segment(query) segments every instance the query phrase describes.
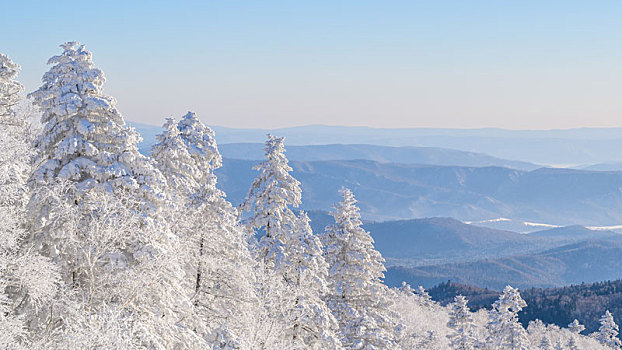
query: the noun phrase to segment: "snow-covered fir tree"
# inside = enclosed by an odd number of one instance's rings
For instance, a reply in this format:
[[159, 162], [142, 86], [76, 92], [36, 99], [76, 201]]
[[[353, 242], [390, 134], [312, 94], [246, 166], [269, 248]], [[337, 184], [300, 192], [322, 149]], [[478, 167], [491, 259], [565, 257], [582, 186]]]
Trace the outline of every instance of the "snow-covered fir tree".
[[337, 204], [332, 213], [335, 223], [327, 228], [325, 235], [326, 247], [326, 260], [329, 264], [330, 293], [326, 299], [328, 304], [339, 323], [342, 343], [347, 349], [397, 349], [399, 326], [394, 314], [389, 309], [391, 302], [387, 288], [382, 282], [385, 270], [383, 257], [374, 247], [370, 234], [361, 227], [362, 223], [359, 209], [353, 194], [349, 189], [341, 189], [343, 200]]
[[285, 316], [287, 328], [285, 332], [294, 349], [341, 349], [341, 343], [337, 333], [339, 325], [322, 298], [328, 294], [328, 265], [324, 259], [322, 245], [318, 237], [314, 235], [309, 224], [309, 218], [305, 212], [300, 212], [299, 216], [291, 234], [287, 236], [284, 247], [285, 265], [283, 271], [285, 282], [291, 291], [290, 300], [291, 306]]
[[432, 303], [432, 299], [428, 292], [422, 287], [424, 286], [418, 286], [416, 290], [414, 292], [420, 296], [422, 301], [425, 305], [429, 305]]
[[[282, 318], [282, 332], [287, 346], [294, 348], [323, 349], [336, 349], [341, 348], [340, 340], [336, 333], [338, 326], [336, 320], [322, 299], [328, 291], [326, 279], [328, 274], [320, 240], [311, 231], [308, 217], [304, 212], [297, 218], [292, 209], [301, 203], [300, 183], [290, 174], [292, 170], [285, 155], [284, 139], [269, 135], [265, 146], [266, 160], [254, 168], [261, 172], [253, 183], [243, 207], [246, 210], [251, 212], [248, 222], [250, 227], [264, 233], [259, 240], [257, 252], [261, 264], [267, 268], [265, 272], [273, 287], [284, 293], [284, 298], [280, 302], [270, 303], [273, 316]], [[262, 287], [264, 298], [271, 298]], [[276, 285], [283, 283], [282, 288]]]
[[143, 200], [140, 203], [142, 211], [155, 211], [164, 198], [163, 193], [166, 181], [154, 167], [152, 161], [138, 152], [137, 144], [141, 139], [137, 132], [126, 126], [123, 118], [116, 108], [116, 99], [103, 93], [104, 73], [94, 66], [91, 52], [87, 51], [84, 46], [76, 42], [68, 42], [62, 45], [63, 52], [47, 61], [53, 66], [43, 76], [43, 85], [36, 91], [29, 95], [41, 109], [43, 129], [41, 136], [35, 141], [38, 157], [33, 174], [35, 184], [42, 185], [65, 180], [74, 182], [76, 186], [75, 200], [79, 201], [82, 193], [91, 188], [100, 188], [107, 191], [130, 191]]
[[581, 324], [580, 324], [578, 320], [574, 319], [568, 326], [569, 331], [574, 334], [580, 334], [586, 328]]
[[24, 89], [23, 85], [16, 80], [17, 76], [19, 72], [20, 66], [12, 61], [7, 55], [0, 53], [0, 121], [4, 129], [8, 126], [22, 126], [22, 121], [15, 118], [15, 108], [22, 98], [22, 93]]
[[568, 329], [571, 333], [566, 346], [569, 350], [578, 350], [578, 346], [575, 339], [575, 335], [579, 335], [586, 328], [576, 319], [568, 325]]
[[20, 67], [4, 54], [0, 53], [0, 121], [3, 157], [1, 165], [3, 169], [0, 175], [0, 185], [3, 191], [3, 195], [0, 199], [0, 205], [7, 206], [23, 206], [28, 198], [28, 188], [24, 186], [31, 171], [30, 159], [34, 153], [30, 145], [32, 136], [29, 132], [29, 124], [25, 116], [16, 114], [16, 108], [22, 99], [23, 85], [16, 80]]
[[290, 234], [297, 220], [291, 208], [298, 207], [301, 202], [301, 195], [300, 182], [290, 174], [292, 170], [285, 155], [284, 138], [268, 135], [268, 139], [265, 144], [265, 158], [267, 159], [253, 168], [261, 173], [254, 179], [249, 192], [242, 207], [244, 211], [250, 212], [250, 217], [247, 221], [251, 228], [264, 232], [258, 243], [258, 257], [264, 261], [266, 266], [279, 270], [285, 256], [283, 252], [285, 238], [281, 237]]
[[488, 326], [490, 335], [486, 342], [487, 346], [492, 349], [502, 349], [521, 350], [528, 349], [528, 341], [526, 337], [526, 332], [518, 320], [518, 314], [526, 305], [525, 301], [522, 299], [518, 290], [510, 286], [506, 286], [503, 291], [498, 300], [494, 303], [490, 312], [490, 320]]
[[[222, 158], [218, 150], [213, 130], [202, 123], [193, 112], [189, 112], [178, 121], [173, 118], [168, 118], [163, 126], [164, 131], [156, 136], [157, 142], [151, 148], [151, 155], [157, 162], [157, 166], [166, 177], [168, 188], [173, 196], [178, 196], [178, 200], [186, 203], [198, 195], [200, 191], [211, 193], [215, 192], [216, 178], [213, 171], [222, 166]], [[197, 198], [198, 203], [206, 198]]]
[[244, 339], [249, 339], [255, 311], [256, 299], [253, 288], [254, 278], [254, 263], [246, 243], [247, 234], [237, 220], [237, 212], [225, 198], [225, 194], [216, 187], [217, 179], [213, 171], [222, 165], [222, 159], [217, 147], [213, 131], [202, 123], [194, 113], [188, 112], [179, 122], [169, 118], [164, 125], [164, 132], [157, 136], [158, 142], [152, 148], [152, 156], [169, 183], [172, 198], [175, 198], [169, 221], [173, 229], [182, 240], [181, 257], [185, 265], [187, 290], [193, 301], [198, 321], [194, 328], [208, 338], [208, 334], [221, 334], [218, 339], [225, 333], [229, 342], [245, 343], [231, 338], [234, 334]]
[[449, 313], [450, 319], [447, 326], [454, 331], [449, 337], [451, 342], [450, 344], [453, 349], [466, 350], [471, 350], [475, 349], [476, 341], [473, 330], [474, 326], [470, 311], [467, 305], [467, 300], [463, 295], [459, 295], [454, 298], [454, 302], [449, 305], [450, 311]]
[[599, 331], [592, 334], [593, 337], [600, 343], [610, 348], [616, 349], [620, 349], [622, 342], [617, 338], [619, 331], [619, 327], [615, 322], [611, 313], [607, 310], [604, 315], [600, 319], [600, 324]]

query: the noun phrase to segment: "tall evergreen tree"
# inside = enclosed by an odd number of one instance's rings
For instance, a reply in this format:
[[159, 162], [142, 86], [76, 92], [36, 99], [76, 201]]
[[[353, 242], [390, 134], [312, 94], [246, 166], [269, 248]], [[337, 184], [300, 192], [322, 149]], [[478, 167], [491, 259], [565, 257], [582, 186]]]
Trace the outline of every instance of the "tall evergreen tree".
[[528, 341], [526, 337], [526, 332], [518, 320], [518, 314], [526, 305], [525, 301], [522, 299], [518, 290], [510, 286], [506, 286], [503, 291], [498, 300], [494, 303], [490, 312], [490, 318], [488, 326], [490, 335], [486, 343], [492, 349], [525, 350], [528, 348]]
[[449, 307], [449, 315], [450, 319], [447, 326], [454, 331], [449, 337], [453, 349], [466, 350], [471, 350], [475, 349], [476, 339], [473, 334], [474, 326], [473, 320], [469, 309], [467, 305], [467, 300], [463, 295], [459, 295], [454, 298], [454, 302]]
[[327, 277], [328, 273], [328, 266], [323, 257], [322, 245], [318, 237], [314, 235], [309, 224], [309, 219], [306, 213], [301, 212], [290, 236], [288, 236], [284, 246], [285, 262], [283, 271], [286, 284], [291, 293], [289, 297], [291, 305], [285, 316], [287, 328], [285, 332], [293, 347], [303, 349], [341, 349], [341, 343], [337, 335], [338, 325], [336, 320], [322, 298], [328, 293]]
[[[322, 298], [327, 291], [327, 265], [323, 257], [321, 241], [311, 231], [308, 216], [303, 213], [298, 218], [291, 209], [301, 204], [301, 194], [300, 183], [290, 174], [292, 170], [285, 155], [284, 139], [269, 135], [265, 146], [266, 160], [254, 168], [261, 172], [253, 183], [243, 207], [244, 210], [251, 212], [248, 222], [251, 227], [265, 234], [259, 239], [257, 254], [261, 264], [267, 268], [267, 280], [269, 284], [283, 284], [281, 288], [274, 286], [284, 294], [280, 303], [270, 302], [268, 307], [273, 315], [281, 318], [285, 344], [294, 348], [325, 349], [336, 349], [341, 348], [339, 339], [336, 335], [337, 323]], [[274, 295], [267, 295], [262, 287], [264, 298], [271, 299]]]
[[585, 331], [585, 327], [579, 323], [579, 321], [575, 319], [575, 320], [568, 325], [568, 328], [572, 334], [580, 334], [584, 329]]
[[23, 122], [15, 118], [15, 108], [20, 101], [22, 97], [21, 95], [24, 90], [23, 85], [16, 80], [20, 67], [20, 66], [12, 61], [7, 55], [0, 53], [0, 121], [3, 126], [21, 126]]
[[577, 319], [573, 320], [568, 326], [568, 328], [570, 332], [571, 333], [568, 341], [567, 346], [569, 350], [578, 350], [578, 346], [576, 342], [575, 336], [579, 335], [586, 328], [582, 325], [581, 325]]
[[[222, 166], [222, 158], [218, 150], [213, 130], [205, 125], [196, 117], [195, 113], [188, 112], [179, 122], [172, 118], [168, 118], [163, 126], [164, 131], [155, 137], [158, 142], [151, 147], [151, 155], [157, 162], [157, 166], [166, 177], [168, 186], [172, 190], [170, 194], [185, 204], [197, 204], [205, 200], [207, 195], [223, 195], [215, 188], [216, 178], [213, 171]], [[199, 195], [201, 191], [206, 192], [194, 202], [191, 201]]]
[[254, 180], [248, 195], [242, 207], [244, 211], [251, 212], [248, 222], [249, 226], [265, 233], [259, 240], [258, 251], [259, 258], [264, 261], [267, 267], [271, 267], [278, 270], [282, 265], [284, 257], [283, 253], [285, 236], [289, 235], [297, 220], [291, 208], [300, 206], [302, 192], [300, 188], [300, 182], [290, 174], [292, 170], [285, 155], [284, 138], [268, 135], [268, 139], [265, 144], [265, 158], [267, 159], [253, 168], [261, 173]]
[[619, 332], [619, 328], [613, 319], [613, 315], [607, 310], [604, 315], [600, 319], [600, 326], [599, 331], [593, 334], [593, 336], [597, 341], [606, 346], [615, 349], [620, 349], [622, 343], [617, 337]]
[[246, 242], [247, 234], [237, 221], [237, 212], [225, 198], [225, 193], [216, 188], [216, 177], [213, 171], [222, 165], [222, 159], [217, 147], [213, 131], [202, 123], [194, 113], [189, 112], [178, 122], [169, 118], [164, 125], [165, 131], [157, 136], [158, 142], [152, 148], [152, 155], [170, 185], [172, 191], [171, 195], [175, 200], [170, 221], [183, 243], [180, 256], [186, 266], [187, 280], [187, 287], [200, 321], [194, 328], [205, 334], [222, 334], [226, 331], [228, 340], [233, 333], [248, 339], [254, 313], [255, 299], [253, 287], [253, 262]]
[[340, 330], [343, 346], [349, 349], [396, 349], [397, 345], [399, 328], [394, 315], [389, 311], [390, 301], [387, 288], [382, 282], [385, 270], [383, 257], [374, 247], [370, 234], [361, 227], [362, 223], [359, 211], [354, 196], [350, 190], [344, 188], [341, 192], [344, 200], [336, 205], [332, 214], [336, 222], [327, 229], [325, 240], [327, 244], [325, 256], [329, 266], [330, 293], [327, 297], [327, 303], [340, 324]]
[[62, 45], [63, 52], [47, 61], [53, 66], [43, 75], [43, 85], [36, 91], [29, 95], [42, 110], [43, 131], [35, 143], [38, 153], [38, 157], [33, 174], [33, 180], [38, 184], [46, 184], [66, 180], [76, 184], [75, 200], [79, 201], [82, 193], [91, 188], [98, 188], [108, 191], [130, 191], [141, 200], [141, 209], [147, 211], [156, 211], [164, 198], [163, 193], [165, 181], [149, 159], [138, 152], [137, 144], [141, 139], [137, 132], [126, 126], [123, 118], [116, 108], [116, 99], [103, 93], [104, 73], [94, 66], [91, 53], [77, 42], [68, 42]]

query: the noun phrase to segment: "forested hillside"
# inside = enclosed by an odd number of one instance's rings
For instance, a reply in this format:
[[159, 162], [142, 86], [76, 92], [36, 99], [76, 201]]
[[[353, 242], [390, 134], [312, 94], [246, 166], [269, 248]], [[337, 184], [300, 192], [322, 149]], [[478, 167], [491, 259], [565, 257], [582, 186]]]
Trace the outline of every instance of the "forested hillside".
[[[574, 285], [558, 288], [543, 289], [539, 288], [530, 288], [521, 290], [521, 295], [527, 304], [519, 316], [521, 322], [525, 327], [532, 321], [539, 319], [546, 323], [555, 324], [563, 328], [576, 319], [586, 326], [586, 332], [596, 332], [600, 325], [599, 319], [606, 310], [610, 310], [617, 324], [622, 322], [622, 286], [622, 280], [616, 280], [585, 284]], [[490, 308], [501, 292], [447, 281], [429, 289], [429, 293], [432, 298], [444, 305], [451, 303], [456, 295], [464, 295], [469, 301], [468, 305], [474, 310], [478, 310], [482, 308]]]

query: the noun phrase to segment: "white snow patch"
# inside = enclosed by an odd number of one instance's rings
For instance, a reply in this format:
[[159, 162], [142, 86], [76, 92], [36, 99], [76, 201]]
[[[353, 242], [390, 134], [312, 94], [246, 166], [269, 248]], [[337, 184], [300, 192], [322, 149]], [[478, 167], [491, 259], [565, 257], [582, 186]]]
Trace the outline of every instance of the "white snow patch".
[[525, 222], [524, 223], [525, 226], [536, 227], [541, 227], [554, 228], [558, 228], [563, 226], [558, 225], [554, 225], [541, 223]]
[[615, 230], [622, 229], [622, 225], [614, 225], [610, 226], [591, 226], [585, 227], [591, 230], [603, 231], [608, 230]]

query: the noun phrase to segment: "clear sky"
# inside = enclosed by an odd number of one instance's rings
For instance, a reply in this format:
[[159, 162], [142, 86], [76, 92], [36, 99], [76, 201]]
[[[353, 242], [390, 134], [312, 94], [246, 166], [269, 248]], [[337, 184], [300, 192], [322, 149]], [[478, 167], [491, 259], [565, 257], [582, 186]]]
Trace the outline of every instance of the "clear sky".
[[310, 1], [129, 1], [18, 1], [3, 1], [0, 7], [0, 49], [22, 66], [21, 80], [30, 92], [38, 87], [48, 57], [60, 53], [59, 43], [76, 39], [86, 45], [107, 77], [106, 92], [117, 98], [119, 108], [128, 120], [158, 125], [168, 116], [180, 117], [188, 110], [194, 110], [207, 124], [236, 127], [280, 127], [311, 124], [362, 125], [380, 127], [494, 127], [527, 129], [622, 126], [622, 1], [473, 0], [383, 1], [352, 0]]

